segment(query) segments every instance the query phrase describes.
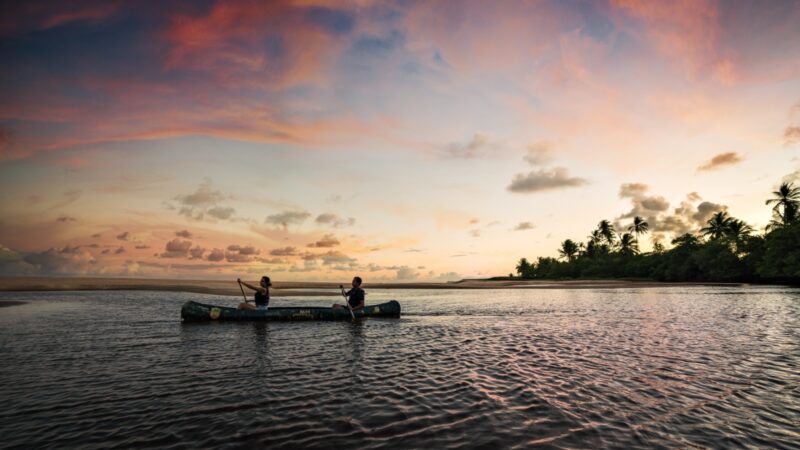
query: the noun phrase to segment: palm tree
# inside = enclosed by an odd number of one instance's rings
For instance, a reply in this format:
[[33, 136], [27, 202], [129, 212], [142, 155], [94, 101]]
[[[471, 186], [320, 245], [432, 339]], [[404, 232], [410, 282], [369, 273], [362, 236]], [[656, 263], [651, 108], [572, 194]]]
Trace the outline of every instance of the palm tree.
[[613, 225], [607, 220], [602, 220], [598, 223], [597, 230], [599, 233], [605, 240], [610, 246], [613, 246], [615, 239], [615, 229]]
[[622, 255], [627, 255], [629, 256], [638, 253], [638, 243], [634, 237], [631, 233], [625, 233], [620, 236], [620, 246], [619, 253]]
[[753, 232], [753, 228], [749, 225], [743, 221], [737, 219], [731, 218], [726, 231], [725, 234], [727, 237], [736, 242], [740, 242], [747, 237]]
[[579, 245], [570, 239], [566, 239], [566, 240], [562, 242], [561, 247], [559, 250], [559, 254], [563, 257], [567, 259], [568, 261], [572, 261], [575, 257], [579, 250]]
[[800, 208], [800, 187], [796, 187], [790, 182], [783, 182], [776, 191], [771, 192], [774, 197], [765, 201], [766, 205], [774, 204], [773, 210], [774, 220], [769, 224], [773, 227], [776, 226], [787, 225], [798, 219], [798, 211]]
[[628, 231], [634, 234], [637, 244], [638, 242], [638, 236], [641, 234], [646, 234], [649, 229], [649, 224], [643, 219], [639, 216], [635, 216], [632, 225], [628, 227]]
[[670, 242], [677, 247], [691, 247], [698, 246], [699, 242], [698, 238], [694, 235], [690, 233], [686, 233], [677, 237]]
[[707, 222], [707, 226], [700, 229], [701, 235], [710, 237], [711, 240], [715, 240], [721, 238], [727, 233], [729, 225], [733, 219], [727, 215], [727, 212], [723, 211], [719, 211], [712, 216]]
[[654, 239], [653, 244], [653, 253], [659, 254], [663, 253], [665, 249], [664, 248], [663, 244], [659, 241]]
[[743, 247], [743, 244], [746, 238], [752, 233], [753, 229], [752, 227], [743, 221], [737, 219], [731, 218], [724, 236], [728, 239], [731, 250], [735, 253], [738, 253], [738, 250]]
[[603, 238], [603, 235], [601, 234], [599, 229], [594, 229], [588, 237], [588, 242], [591, 244], [597, 244], [601, 242]]
[[521, 258], [516, 266], [516, 270], [520, 277], [526, 277], [530, 275], [531, 269], [531, 265], [526, 258]]

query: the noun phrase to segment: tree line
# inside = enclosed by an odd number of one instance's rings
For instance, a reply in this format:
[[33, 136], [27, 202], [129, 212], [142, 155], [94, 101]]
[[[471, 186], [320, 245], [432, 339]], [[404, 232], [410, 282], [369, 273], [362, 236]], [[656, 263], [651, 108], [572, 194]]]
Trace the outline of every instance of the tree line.
[[723, 211], [715, 212], [698, 234], [688, 233], [679, 236], [671, 241], [672, 247], [668, 249], [655, 241], [652, 252], [639, 252], [639, 239], [650, 231], [647, 221], [637, 216], [626, 230], [619, 232], [609, 220], [601, 220], [584, 243], [565, 239], [558, 250], [559, 258], [539, 257], [533, 262], [521, 257], [516, 266], [517, 277], [536, 279], [621, 278], [667, 281], [774, 282], [800, 283], [800, 187], [784, 181], [765, 203], [772, 208], [772, 217], [763, 234], [756, 234], [751, 226]]

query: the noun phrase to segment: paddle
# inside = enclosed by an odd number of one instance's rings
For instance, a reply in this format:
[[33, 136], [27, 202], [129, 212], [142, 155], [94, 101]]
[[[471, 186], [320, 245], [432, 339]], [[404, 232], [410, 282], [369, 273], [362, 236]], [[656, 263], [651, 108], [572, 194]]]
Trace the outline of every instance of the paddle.
[[356, 320], [355, 319], [354, 313], [351, 306], [350, 305], [344, 290], [343, 285], [340, 285], [341, 292], [343, 296], [345, 299], [345, 304], [347, 307], [350, 313], [351, 317], [352, 320]]
[[244, 299], [245, 303], [248, 303], [248, 300], [245, 294], [243, 289], [241, 280], [239, 279], [237, 279], [237, 283], [238, 282]]

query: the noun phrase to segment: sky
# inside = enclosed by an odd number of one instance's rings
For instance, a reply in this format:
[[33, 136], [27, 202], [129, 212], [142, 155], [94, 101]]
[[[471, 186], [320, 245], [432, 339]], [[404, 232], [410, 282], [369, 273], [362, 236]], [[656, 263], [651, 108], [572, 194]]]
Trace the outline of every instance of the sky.
[[601, 219], [611, 220], [622, 233], [637, 214], [649, 221], [651, 233], [640, 240], [643, 252], [684, 232], [696, 232], [714, 212], [723, 210], [762, 231], [771, 214], [764, 202], [781, 181], [800, 181], [800, 3], [794, 1], [418, 1], [101, 1], [3, 1], [0, 17], [0, 275], [117, 276], [179, 278], [250, 279], [347, 281], [356, 274], [368, 281], [441, 281], [509, 274], [520, 257], [555, 256], [564, 238], [583, 242]]

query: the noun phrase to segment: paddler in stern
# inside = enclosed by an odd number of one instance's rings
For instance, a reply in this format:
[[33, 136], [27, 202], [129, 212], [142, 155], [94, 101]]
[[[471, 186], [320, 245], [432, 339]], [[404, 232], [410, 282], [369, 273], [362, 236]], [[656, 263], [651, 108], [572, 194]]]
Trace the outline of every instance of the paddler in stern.
[[348, 304], [334, 304], [331, 306], [335, 309], [342, 308], [347, 308], [349, 303], [350, 308], [355, 312], [363, 309], [365, 304], [365, 292], [361, 287], [362, 279], [357, 276], [352, 279], [352, 289], [348, 290], [346, 293], [342, 284], [340, 287], [342, 294], [347, 300]]

